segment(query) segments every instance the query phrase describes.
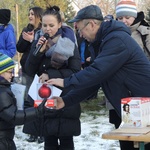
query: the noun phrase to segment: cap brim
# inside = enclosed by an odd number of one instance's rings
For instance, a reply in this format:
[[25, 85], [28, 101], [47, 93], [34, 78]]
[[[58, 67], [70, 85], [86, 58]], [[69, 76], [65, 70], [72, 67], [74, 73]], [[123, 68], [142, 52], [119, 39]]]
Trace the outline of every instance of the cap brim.
[[68, 21], [68, 23], [72, 23], [80, 21], [81, 19], [74, 18], [74, 19]]

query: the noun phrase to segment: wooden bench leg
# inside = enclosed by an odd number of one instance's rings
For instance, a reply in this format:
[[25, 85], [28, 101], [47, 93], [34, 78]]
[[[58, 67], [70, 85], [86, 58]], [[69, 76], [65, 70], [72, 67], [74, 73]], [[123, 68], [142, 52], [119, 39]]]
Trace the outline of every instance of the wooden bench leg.
[[145, 150], [144, 142], [139, 142], [139, 150]]
[[139, 150], [145, 150], [145, 145], [144, 147], [145, 143], [143, 142], [134, 142], [134, 148], [139, 148]]

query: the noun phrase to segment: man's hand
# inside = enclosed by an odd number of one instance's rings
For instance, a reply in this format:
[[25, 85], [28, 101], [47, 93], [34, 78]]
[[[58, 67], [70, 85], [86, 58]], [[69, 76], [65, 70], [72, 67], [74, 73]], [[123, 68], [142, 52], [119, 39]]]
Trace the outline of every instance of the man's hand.
[[65, 104], [62, 98], [60, 97], [52, 97], [52, 99], [56, 99], [56, 104], [57, 102], [56, 107], [56, 109], [60, 109], [64, 107], [65, 105]]
[[55, 85], [60, 87], [64, 87], [64, 79], [58, 78], [54, 78], [56, 79], [51, 79], [46, 82], [48, 84]]

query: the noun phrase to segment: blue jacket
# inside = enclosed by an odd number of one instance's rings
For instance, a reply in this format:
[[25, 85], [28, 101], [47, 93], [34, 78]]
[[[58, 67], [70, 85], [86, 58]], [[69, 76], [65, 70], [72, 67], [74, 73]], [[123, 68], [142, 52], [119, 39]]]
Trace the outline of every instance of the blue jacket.
[[8, 24], [7, 27], [4, 27], [4, 25], [0, 25], [0, 53], [6, 54], [7, 55], [12, 58], [13, 57], [15, 56], [16, 52], [16, 39], [13, 26], [10, 24]]
[[[101, 86], [106, 96], [110, 102], [114, 107], [120, 116], [121, 114], [121, 99], [127, 97], [150, 97], [150, 63], [142, 51], [140, 47], [130, 35], [130, 31], [123, 23], [113, 20], [109, 22], [103, 22], [100, 27], [95, 40], [90, 47], [94, 61], [90, 66], [79, 72], [73, 74], [70, 78], [65, 78], [64, 83], [65, 87], [72, 87], [75, 89], [66, 95], [62, 97], [65, 103], [65, 106], [69, 106], [79, 102], [87, 97]], [[98, 56], [95, 58], [93, 57]]]

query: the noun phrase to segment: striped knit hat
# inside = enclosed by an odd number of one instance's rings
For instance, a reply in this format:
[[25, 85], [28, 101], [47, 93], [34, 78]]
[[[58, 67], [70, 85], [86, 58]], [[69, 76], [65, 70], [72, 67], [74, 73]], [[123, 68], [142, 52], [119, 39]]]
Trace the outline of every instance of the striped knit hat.
[[13, 60], [11, 58], [4, 54], [0, 53], [0, 74], [7, 71], [8, 70], [14, 68], [15, 65]]
[[136, 4], [134, 0], [123, 0], [119, 1], [116, 7], [116, 17], [118, 18], [124, 16], [131, 16], [135, 18], [137, 17], [137, 13]]

